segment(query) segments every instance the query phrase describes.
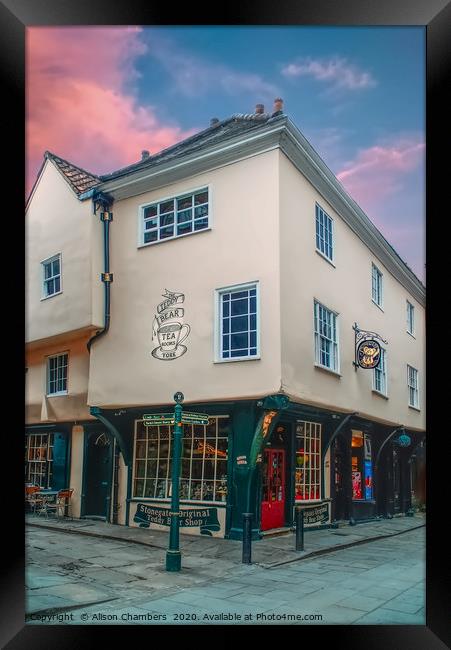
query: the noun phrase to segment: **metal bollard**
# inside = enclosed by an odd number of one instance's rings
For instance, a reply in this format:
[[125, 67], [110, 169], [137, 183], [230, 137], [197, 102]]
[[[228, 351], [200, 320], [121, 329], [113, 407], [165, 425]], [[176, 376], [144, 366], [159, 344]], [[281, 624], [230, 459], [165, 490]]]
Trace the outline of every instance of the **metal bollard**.
[[251, 564], [251, 548], [252, 526], [252, 513], [243, 513], [243, 536], [242, 559], [242, 563]]
[[304, 551], [304, 510], [300, 506], [296, 506], [295, 511], [296, 532], [295, 543], [295, 550], [300, 551]]

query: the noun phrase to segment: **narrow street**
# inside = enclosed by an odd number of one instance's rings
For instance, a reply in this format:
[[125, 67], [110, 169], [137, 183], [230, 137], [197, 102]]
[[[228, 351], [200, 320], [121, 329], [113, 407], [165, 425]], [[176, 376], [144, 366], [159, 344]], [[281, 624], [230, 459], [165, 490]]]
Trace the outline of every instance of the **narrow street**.
[[272, 568], [243, 565], [228, 560], [190, 555], [183, 557], [181, 573], [167, 573], [164, 566], [165, 553], [163, 549], [146, 547], [121, 541], [86, 537], [81, 535], [28, 527], [26, 541], [26, 616], [29, 624], [242, 624], [425, 624], [425, 528], [419, 528], [393, 537], [370, 542]]

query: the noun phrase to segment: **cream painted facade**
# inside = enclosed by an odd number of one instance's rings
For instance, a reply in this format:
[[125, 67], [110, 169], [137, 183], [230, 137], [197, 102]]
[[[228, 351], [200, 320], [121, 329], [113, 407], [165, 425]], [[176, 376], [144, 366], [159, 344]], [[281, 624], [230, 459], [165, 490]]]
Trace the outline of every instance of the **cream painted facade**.
[[[29, 202], [26, 215], [26, 343], [44, 342], [52, 337], [82, 330], [92, 330], [103, 325], [103, 295], [99, 277], [101, 270], [102, 232], [92, 214], [92, 201], [80, 201], [51, 161], [46, 160], [39, 179]], [[61, 253], [62, 283], [61, 294], [43, 298], [43, 285], [41, 262]]]
[[[400, 283], [361, 240], [343, 221], [337, 212], [290, 162], [284, 154], [280, 152], [280, 261], [282, 352], [282, 378], [283, 390], [295, 399], [324, 406], [332, 406], [339, 410], [357, 410], [362, 416], [388, 423], [401, 424], [417, 429], [425, 429], [425, 353], [424, 308]], [[386, 346], [388, 383], [386, 398], [373, 390], [373, 370], [354, 369], [355, 349], [355, 336], [353, 326], [356, 321], [360, 329], [376, 332], [389, 342]], [[314, 341], [314, 299], [338, 314], [339, 374], [315, 366]], [[316, 250], [315, 231], [315, 206], [317, 202], [333, 220], [334, 240], [334, 258], [332, 263]], [[407, 363], [419, 371], [419, 410], [408, 407]], [[383, 309], [372, 301], [372, 262], [383, 274]], [[415, 337], [407, 333], [406, 300], [415, 306]]]
[[[182, 390], [187, 402], [239, 399], [283, 391], [294, 400], [345, 411], [357, 410], [362, 416], [388, 424], [402, 424], [421, 431], [425, 426], [424, 307], [415, 299], [280, 150], [275, 149], [137, 196], [115, 201], [111, 237], [111, 255], [115, 281], [112, 286], [112, 318], [109, 333], [92, 347], [88, 403], [103, 407], [164, 404], [170, 402], [174, 390]], [[218, 326], [215, 303], [215, 289], [256, 281], [260, 284], [261, 359], [217, 363], [215, 341]], [[209, 186], [211, 230], [164, 242], [139, 246], [139, 222], [140, 206]], [[151, 357], [152, 320], [165, 288], [185, 294], [185, 321], [191, 328], [185, 356], [168, 362]], [[361, 329], [375, 331], [387, 340], [388, 397], [384, 397], [372, 390], [373, 371], [353, 369], [355, 321]], [[313, 299], [338, 313], [340, 370], [339, 375], [314, 366]], [[334, 261], [333, 265], [315, 250], [315, 206], [316, 202], [334, 219]], [[420, 410], [408, 406], [407, 363], [418, 370], [420, 386]], [[383, 274], [383, 311], [371, 300], [371, 265], [373, 261]], [[406, 332], [406, 299], [415, 306], [415, 338]]]
[[[111, 290], [111, 322], [109, 333], [92, 346], [88, 403], [95, 406], [156, 405], [171, 402], [174, 390], [182, 390], [187, 402], [216, 399], [233, 399], [276, 392], [280, 389], [281, 365], [279, 286], [278, 177], [278, 152], [271, 151], [138, 196], [115, 202], [113, 208], [114, 218], [111, 228], [111, 256], [114, 279]], [[256, 281], [260, 285], [261, 359], [242, 362], [215, 362], [215, 289]], [[211, 229], [177, 239], [139, 247], [139, 206], [209, 186]], [[186, 341], [187, 353], [175, 361], [166, 362], [152, 357], [152, 321], [165, 289], [185, 294], [184, 320], [192, 329]]]
[[[88, 340], [104, 326], [104, 261], [105, 225], [93, 211], [92, 191], [77, 197], [53, 163], [47, 159], [27, 209], [27, 269], [26, 424], [29, 432], [62, 431], [69, 441], [67, 480], [74, 489], [74, 516], [93, 516], [101, 510], [107, 518], [123, 525], [140, 525], [139, 504], [169, 508], [169, 497], [136, 497], [136, 425], [144, 413], [172, 410], [174, 391], [183, 391], [186, 407], [229, 418], [227, 470], [228, 494], [235, 494], [235, 503], [191, 501], [191, 505], [216, 509], [220, 528], [213, 535], [240, 538], [241, 513], [250, 510], [244, 496], [252, 494], [258, 529], [262, 496], [258, 465], [279, 420], [284, 431], [287, 463], [297, 463], [297, 423], [320, 426], [317, 492], [312, 501], [334, 501], [337, 448], [328, 447], [340, 417], [348, 423], [349, 448], [353, 429], [372, 438], [374, 460], [388, 433], [402, 424], [412, 433], [425, 431], [425, 368], [424, 289], [329, 173], [292, 123], [283, 118], [247, 136], [235, 136], [226, 147], [213, 143], [180, 163], [171, 160], [149, 171], [139, 169], [116, 179], [99, 182], [99, 188], [110, 204], [109, 240], [111, 309], [109, 329], [87, 351]], [[246, 360], [219, 360], [219, 290], [251, 284], [257, 285], [259, 354]], [[209, 229], [149, 245], [141, 245], [142, 206], [204, 189], [208, 188]], [[182, 322], [190, 328], [184, 355], [169, 361], [154, 357], [153, 320], [166, 291], [184, 294]], [[372, 390], [373, 371], [353, 368], [355, 322], [362, 329], [376, 332], [386, 339], [388, 389], [385, 397]], [[313, 300], [338, 314], [340, 372], [336, 373], [315, 366]], [[68, 352], [68, 395], [46, 396], [47, 356]], [[315, 206], [317, 202], [334, 221], [334, 264], [315, 250]], [[42, 301], [41, 262], [59, 253], [62, 257], [62, 293]], [[419, 370], [419, 410], [408, 406], [407, 364]], [[371, 263], [383, 273], [383, 308], [376, 307], [371, 298]], [[282, 526], [291, 523], [295, 489], [294, 473], [286, 471], [287, 506]], [[238, 461], [249, 456], [261, 433], [261, 452], [250, 479]], [[391, 498], [380, 494], [378, 505], [372, 495], [359, 517], [375, 516]], [[406, 299], [415, 307], [415, 337], [406, 332]], [[351, 456], [343, 472], [349, 485], [346, 498], [352, 507]], [[261, 408], [275, 418], [263, 434]], [[105, 483], [105, 507], [95, 499]], [[408, 487], [403, 488], [402, 507], [406, 512]], [[380, 473], [391, 477], [386, 459]], [[281, 406], [286, 395], [290, 407]]]

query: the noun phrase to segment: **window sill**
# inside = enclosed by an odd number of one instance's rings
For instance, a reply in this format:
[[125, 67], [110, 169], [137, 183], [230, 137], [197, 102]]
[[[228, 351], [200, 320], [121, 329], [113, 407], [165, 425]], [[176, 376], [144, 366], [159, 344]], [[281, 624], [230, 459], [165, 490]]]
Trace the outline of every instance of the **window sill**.
[[212, 362], [215, 364], [219, 364], [233, 362], [244, 361], [248, 361], [261, 360], [261, 358], [258, 354], [257, 356], [247, 357], [237, 357], [225, 359], [216, 359]]
[[177, 240], [193, 235], [195, 235], [212, 230], [211, 226], [207, 227], [209, 228], [204, 228], [200, 230], [187, 233], [151, 242], [146, 243], [140, 242], [137, 246], [138, 249], [144, 248], [150, 246], [161, 244], [171, 241]]
[[377, 307], [384, 313], [385, 313], [384, 310], [381, 305], [380, 305], [372, 299], [372, 303]]
[[55, 293], [48, 296], [41, 297], [41, 301], [47, 300], [63, 293], [62, 289], [61, 291]]
[[409, 404], [409, 408], [418, 412], [421, 412], [421, 409], [419, 407], [413, 406]]
[[372, 389], [372, 393], [382, 398], [387, 400], [389, 399], [388, 395], [385, 394], [375, 389]]
[[61, 392], [50, 394], [46, 394], [47, 399], [49, 397], [67, 396], [68, 395], [68, 391], [63, 391], [65, 392]]
[[316, 248], [315, 250], [317, 254], [330, 264], [333, 268], [336, 268], [336, 266], [332, 260], [326, 256], [323, 252]]
[[314, 366], [316, 368], [319, 370], [325, 371], [326, 372], [337, 377], [337, 378], [341, 378], [342, 376], [342, 374], [341, 373], [334, 370], [325, 366], [315, 363]]
[[406, 333], [414, 339], [416, 340], [416, 338], [414, 334], [408, 330], [406, 330]]

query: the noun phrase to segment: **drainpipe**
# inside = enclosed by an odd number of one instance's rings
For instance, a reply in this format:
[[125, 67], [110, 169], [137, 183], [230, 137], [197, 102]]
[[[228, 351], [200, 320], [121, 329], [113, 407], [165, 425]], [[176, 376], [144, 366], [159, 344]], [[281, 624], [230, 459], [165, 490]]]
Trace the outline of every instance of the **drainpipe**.
[[109, 229], [110, 223], [113, 219], [113, 215], [110, 209], [112, 202], [112, 198], [100, 192], [93, 196], [94, 210], [94, 214], [101, 207], [100, 219], [103, 224], [104, 271], [101, 275], [101, 280], [104, 284], [104, 327], [100, 330], [96, 332], [94, 336], [90, 338], [87, 344], [87, 348], [89, 353], [93, 342], [108, 332], [110, 324], [110, 284], [113, 280], [113, 275], [110, 271], [109, 264], [109, 252], [110, 244]]

